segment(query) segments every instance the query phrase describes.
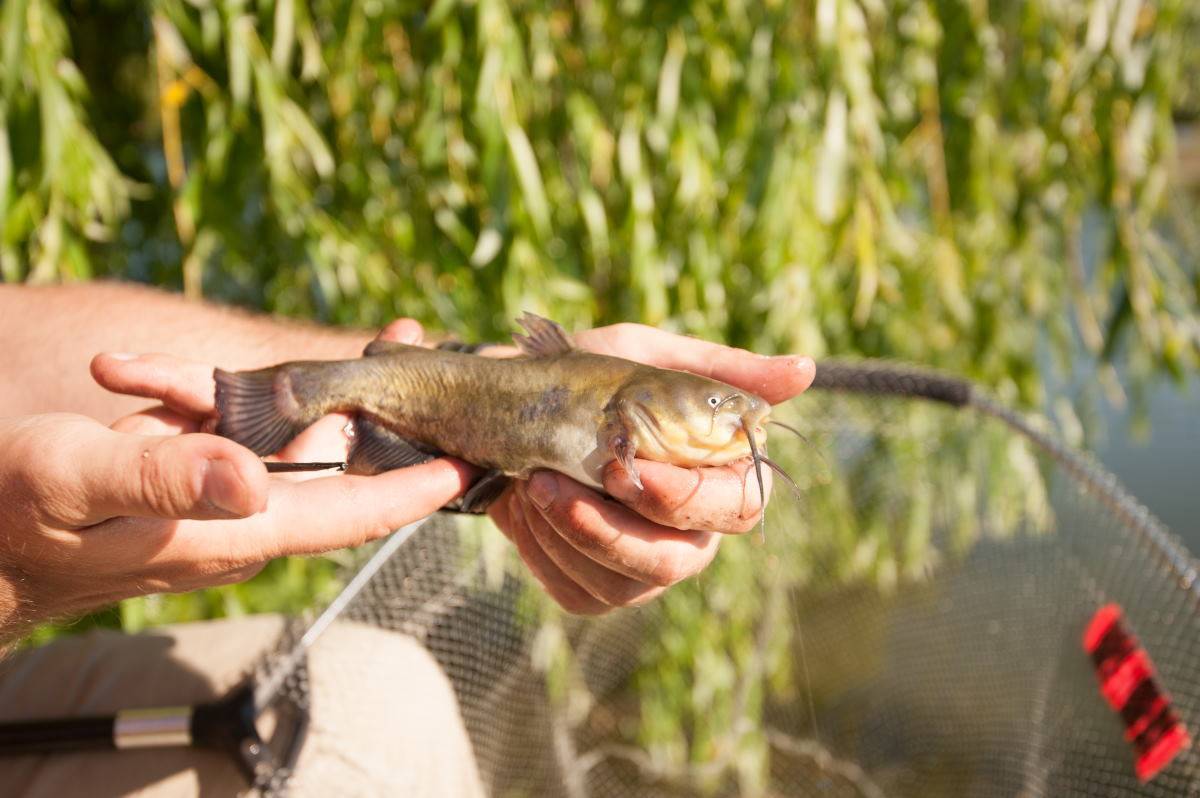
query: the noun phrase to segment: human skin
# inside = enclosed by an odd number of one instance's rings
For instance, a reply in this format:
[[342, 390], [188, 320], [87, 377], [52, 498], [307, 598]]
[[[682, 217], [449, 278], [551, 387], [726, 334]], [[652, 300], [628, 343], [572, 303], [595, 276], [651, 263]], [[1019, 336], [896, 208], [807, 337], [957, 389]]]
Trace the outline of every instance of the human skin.
[[[90, 609], [131, 595], [192, 589], [246, 579], [274, 557], [359, 545], [425, 515], [461, 493], [476, 475], [472, 468], [449, 458], [372, 477], [269, 478], [259, 460], [237, 444], [198, 431], [212, 414], [212, 365], [246, 369], [295, 358], [337, 358], [357, 355], [370, 334], [329, 330], [257, 317], [133, 287], [105, 285], [54, 290], [0, 287], [0, 311], [9, 345], [21, 355], [0, 365], [0, 416], [61, 410], [72, 414], [0, 419], [0, 448], [19, 454], [0, 466], [0, 522], [9, 533], [0, 542], [0, 636], [11, 636], [33, 622]], [[746, 464], [689, 470], [639, 460], [644, 490], [635, 488], [620, 468], [607, 472], [604, 487], [617, 502], [548, 471], [508, 489], [490, 513], [550, 595], [571, 612], [593, 613], [650, 600], [668, 586], [697, 573], [712, 560], [721, 534], [751, 530], [759, 514], [757, 491], [748, 489]], [[631, 324], [577, 333], [581, 348], [705, 374], [782, 402], [810, 384], [814, 368], [808, 358], [768, 358]], [[345, 419], [331, 415], [316, 424], [278, 454], [282, 460], [328, 459], [346, 451]], [[76, 375], [96, 350], [119, 348], [165, 352], [154, 356], [98, 356], [90, 363], [93, 378], [114, 393], [106, 395]], [[410, 319], [389, 324], [380, 337], [414, 343], [422, 339], [422, 328]], [[98, 422], [145, 405], [134, 396], [162, 403], [125, 416], [108, 428]], [[64, 318], [96, 314], [63, 336]]]

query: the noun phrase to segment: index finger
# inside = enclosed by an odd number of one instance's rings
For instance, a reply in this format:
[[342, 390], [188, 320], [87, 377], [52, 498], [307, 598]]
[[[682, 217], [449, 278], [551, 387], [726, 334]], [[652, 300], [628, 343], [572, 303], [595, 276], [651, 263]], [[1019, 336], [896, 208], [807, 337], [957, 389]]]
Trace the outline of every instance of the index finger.
[[[158, 400], [174, 412], [195, 416], [208, 416], [215, 413], [215, 384], [212, 364], [195, 361], [164, 354], [144, 354], [138, 355], [102, 353], [92, 359], [90, 367], [92, 375], [97, 383], [111, 392]], [[419, 322], [402, 317], [385, 326], [376, 339], [418, 344], [422, 341], [423, 330]]]
[[556, 532], [578, 551], [609, 569], [635, 580], [664, 587], [694, 575], [704, 568], [714, 556], [719, 536], [708, 531], [684, 531], [659, 525], [620, 504], [606, 499], [568, 477], [549, 471], [535, 473], [533, 480], [524, 488], [532, 504]]
[[273, 482], [266, 512], [245, 520], [229, 535], [212, 536], [212, 556], [222, 558], [233, 552], [247, 562], [262, 561], [284, 555], [317, 553], [354, 546], [388, 535], [403, 526], [432, 514], [468, 489], [479, 472], [472, 466], [451, 458], [440, 458], [430, 462], [370, 476], [343, 475], [313, 479], [302, 482]]
[[161, 354], [147, 354], [131, 356], [102, 353], [91, 361], [91, 373], [97, 383], [112, 392], [158, 400], [175, 412], [192, 416], [207, 416], [215, 413], [215, 385], [212, 365]]
[[637, 352], [636, 360], [658, 367], [686, 371], [715, 379], [754, 393], [774, 405], [786, 401], [807, 389], [815, 378], [815, 364], [812, 358], [797, 355], [765, 356], [737, 348], [671, 333], [647, 326], [630, 324], [580, 332], [575, 335], [576, 341], [586, 348], [599, 353], [628, 357], [630, 352]]

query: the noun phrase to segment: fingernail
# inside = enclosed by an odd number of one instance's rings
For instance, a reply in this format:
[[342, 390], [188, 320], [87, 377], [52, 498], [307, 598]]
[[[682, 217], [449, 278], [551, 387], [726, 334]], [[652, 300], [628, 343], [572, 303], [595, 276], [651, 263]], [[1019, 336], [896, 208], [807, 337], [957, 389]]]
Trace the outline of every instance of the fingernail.
[[530, 479], [527, 491], [529, 497], [539, 509], [544, 510], [548, 509], [555, 499], [558, 491], [557, 479], [551, 474], [547, 472], [538, 472]]
[[416, 345], [420, 344], [423, 338], [423, 328], [413, 319], [401, 319], [392, 322], [385, 328], [391, 338], [401, 344]]
[[234, 517], [243, 517], [251, 512], [246, 506], [248, 489], [232, 463], [222, 459], [208, 460], [203, 480], [202, 493], [203, 498], [221, 511], [229, 514]]
[[140, 356], [133, 353], [125, 353], [106, 353], [110, 358], [122, 361], [130, 361], [135, 360]]

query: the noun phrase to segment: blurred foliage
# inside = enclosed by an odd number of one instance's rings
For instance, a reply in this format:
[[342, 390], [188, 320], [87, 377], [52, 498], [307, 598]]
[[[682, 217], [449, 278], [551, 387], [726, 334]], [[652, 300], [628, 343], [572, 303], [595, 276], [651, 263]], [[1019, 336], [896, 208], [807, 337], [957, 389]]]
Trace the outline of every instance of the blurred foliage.
[[1171, 189], [1172, 105], [1194, 102], [1182, 68], [1198, 12], [1183, 0], [1001, 3], [954, 1], [604, 3], [300, 0], [154, 2], [13, 0], [4, 4], [0, 164], [3, 275], [8, 281], [119, 275], [330, 322], [376, 324], [403, 313], [466, 335], [498, 336], [520, 309], [541, 310], [572, 326], [630, 318], [763, 349], [893, 356], [948, 368], [1031, 405], [1039, 402], [1038, 340], [1046, 333], [1064, 359], [1072, 352], [1071, 318], [1088, 352], [1179, 373], [1197, 361], [1196, 274], [1159, 223]]
[[[991, 3], [980, 0], [728, 0], [724, 2], [408, 0], [6, 0], [0, 14], [0, 273], [7, 282], [119, 276], [290, 315], [370, 326], [404, 314], [471, 339], [500, 337], [520, 310], [542, 312], [571, 327], [631, 319], [767, 351], [893, 356], [976, 378], [1009, 402], [1040, 408], [1046, 372], [1098, 368], [1099, 383], [1120, 397], [1116, 364], [1139, 379], [1188, 373], [1200, 362], [1200, 290], [1192, 200], [1172, 182], [1173, 114], [1194, 115], [1199, 107], [1198, 6], [1185, 0]], [[641, 737], [662, 761], [707, 758], [731, 745], [747, 792], [761, 773], [762, 743], [734, 721], [759, 711], [758, 687], [731, 690], [732, 671], [759, 656], [756, 621], [819, 560], [835, 572], [887, 586], [931, 567], [923, 540], [942, 494], [986, 506], [1002, 532], [1038, 501], [1036, 466], [1027, 450], [1000, 439], [958, 440], [916, 416], [903, 426], [926, 431], [921, 443], [874, 440], [871, 459], [890, 465], [888, 500], [862, 505], [838, 478], [811, 495], [832, 537], [770, 566], [744, 546], [727, 546], [700, 591], [674, 590], [661, 602], [677, 633], [648, 652]], [[128, 603], [124, 625], [305, 605], [334, 590], [331, 560], [277, 562], [256, 582], [208, 594]], [[974, 482], [958, 457], [990, 465]]]

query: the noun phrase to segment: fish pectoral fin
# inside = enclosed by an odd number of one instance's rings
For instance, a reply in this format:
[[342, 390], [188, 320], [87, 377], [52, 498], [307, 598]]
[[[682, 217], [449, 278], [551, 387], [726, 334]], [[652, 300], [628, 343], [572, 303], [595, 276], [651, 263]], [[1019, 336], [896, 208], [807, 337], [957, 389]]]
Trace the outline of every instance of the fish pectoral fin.
[[354, 427], [354, 439], [347, 460], [347, 472], [353, 474], [372, 475], [395, 469], [421, 464], [437, 458], [441, 453], [435, 449], [406, 439], [369, 417], [358, 417]]
[[473, 484], [463, 496], [447, 504], [443, 509], [447, 511], [471, 514], [480, 514], [485, 513], [489, 506], [495, 501], [510, 482], [510, 478], [496, 468], [487, 472]]
[[610, 443], [610, 449], [614, 457], [625, 470], [636, 487], [640, 490], [644, 489], [635, 461], [636, 445], [627, 435], [620, 434], [613, 437]]
[[528, 335], [514, 334], [513, 339], [517, 346], [526, 354], [532, 357], [544, 357], [569, 353], [575, 350], [564, 329], [557, 323], [526, 311], [517, 321], [527, 331]]

